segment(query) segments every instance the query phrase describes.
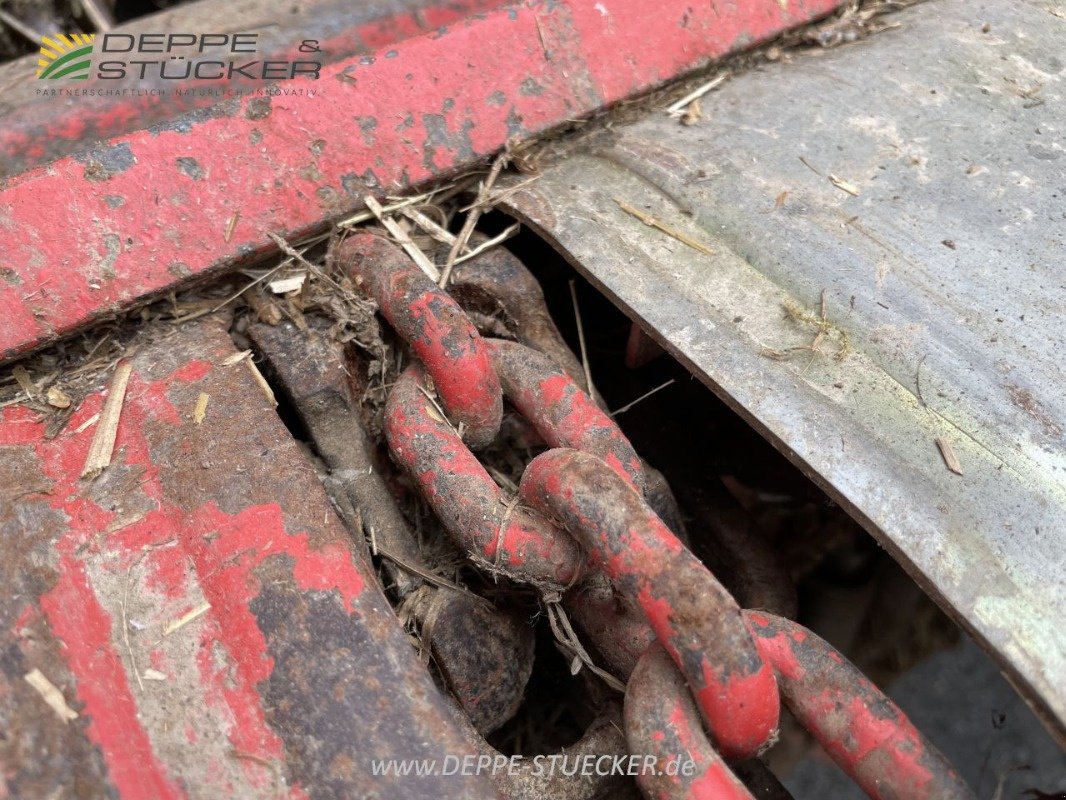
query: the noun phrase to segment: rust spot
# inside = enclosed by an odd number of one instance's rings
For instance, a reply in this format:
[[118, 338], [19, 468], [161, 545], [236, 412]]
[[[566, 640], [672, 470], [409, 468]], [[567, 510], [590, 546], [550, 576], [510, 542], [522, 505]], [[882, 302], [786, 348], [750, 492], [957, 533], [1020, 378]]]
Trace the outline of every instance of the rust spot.
[[239, 99], [231, 99], [208, 107], [192, 110], [173, 119], [148, 128], [149, 132], [155, 135], [165, 131], [171, 131], [183, 134], [189, 134], [198, 123], [218, 118], [232, 117], [238, 112], [240, 105]]
[[82, 154], [76, 154], [74, 158], [85, 165], [83, 174], [85, 179], [93, 181], [104, 181], [123, 172], [136, 164], [136, 159], [128, 143], [122, 141], [116, 145], [94, 149]]
[[1063, 428], [1049, 416], [1046, 411], [1028, 390], [1009, 383], [1006, 388], [1013, 404], [1025, 412], [1040, 424], [1046, 434], [1054, 438], [1061, 438], [1063, 434]]
[[531, 77], [527, 77], [521, 84], [518, 91], [524, 96], [530, 96], [534, 97], [539, 96], [544, 93], [544, 87], [535, 79]]
[[373, 146], [376, 142], [376, 138], [373, 133], [378, 126], [378, 121], [376, 117], [370, 116], [358, 116], [356, 118], [364, 143]]
[[[389, 780], [372, 774], [372, 759], [393, 759], [399, 751], [409, 758], [441, 758], [444, 752], [463, 751], [457, 735], [452, 731], [442, 700], [416, 662], [393, 619], [372, 610], [360, 599], [353, 614], [347, 612], [337, 592], [295, 591], [292, 558], [283, 554], [267, 558], [256, 570], [262, 589], [249, 606], [264, 637], [274, 666], [269, 677], [258, 686], [270, 725], [284, 741], [293, 778], [303, 786], [313, 786], [323, 797], [401, 796], [401, 785], [388, 786]], [[427, 777], [418, 784], [420, 796], [483, 797], [474, 779], [451, 776]]]
[[264, 119], [269, 116], [272, 110], [271, 97], [258, 97], [254, 98], [248, 102], [245, 114], [246, 118], [253, 120], [259, 120]]
[[178, 157], [176, 161], [178, 169], [183, 173], [194, 180], [202, 180], [206, 175], [196, 159], [191, 157]]
[[341, 185], [345, 193], [349, 198], [354, 199], [362, 198], [366, 193], [367, 187], [362, 182], [359, 176], [353, 173], [346, 173], [341, 176]]
[[4, 784], [11, 797], [42, 797], [65, 796], [115, 798], [118, 794], [109, 783], [102, 755], [84, 733], [91, 720], [84, 714], [67, 724], [49, 711], [22, 676], [37, 668], [62, 691], [68, 704], [78, 711], [83, 711], [75, 692], [76, 683], [63, 657], [63, 649], [40, 609], [40, 597], [50, 591], [57, 583], [55, 543], [66, 527], [66, 516], [41, 495], [51, 490], [52, 482], [41, 473], [39, 462], [31, 446], [0, 447], [0, 584], [5, 588], [0, 598], [0, 725], [0, 763], [4, 764]]
[[316, 189], [316, 194], [323, 206], [329, 209], [339, 208], [341, 205], [341, 200], [339, 195], [335, 189], [331, 186], [323, 186]]

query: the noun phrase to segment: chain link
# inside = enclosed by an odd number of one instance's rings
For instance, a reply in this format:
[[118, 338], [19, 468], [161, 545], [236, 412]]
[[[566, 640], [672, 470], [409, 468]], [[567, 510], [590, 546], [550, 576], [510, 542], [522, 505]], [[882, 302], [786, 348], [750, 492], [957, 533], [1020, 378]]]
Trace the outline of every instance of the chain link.
[[[330, 256], [373, 296], [387, 319], [421, 360], [406, 370], [390, 394], [386, 410], [386, 433], [392, 457], [416, 480], [445, 527], [475, 562], [539, 586], [550, 596], [585, 581], [567, 593], [567, 605], [599, 651], [629, 681], [625, 701], [626, 732], [631, 751], [690, 758], [697, 764], [696, 776], [643, 776], [637, 780], [649, 798], [751, 798], [723, 759], [744, 760], [770, 745], [776, 737], [780, 699], [870, 797], [961, 800], [974, 797], [940, 753], [919, 734], [902, 712], [840, 654], [801, 625], [766, 613], [744, 610], [652, 510], [641, 493], [646, 483], [643, 466], [626, 437], [573, 379], [572, 353], [552, 359], [514, 342], [484, 339], [454, 299], [438, 288], [385, 239], [361, 233], [336, 246]], [[553, 352], [561, 340], [546, 314], [530, 308], [544, 303], [534, 279], [512, 258], [496, 258], [479, 280], [473, 260], [455, 276], [457, 293], [474, 289], [499, 303], [515, 321], [524, 315], [528, 327], [518, 337]], [[551, 449], [532, 460], [521, 478], [518, 508], [509, 508], [498, 487], [467, 446], [485, 447], [498, 432], [503, 396], [528, 419]], [[443, 408], [436, 407], [427, 372]]]

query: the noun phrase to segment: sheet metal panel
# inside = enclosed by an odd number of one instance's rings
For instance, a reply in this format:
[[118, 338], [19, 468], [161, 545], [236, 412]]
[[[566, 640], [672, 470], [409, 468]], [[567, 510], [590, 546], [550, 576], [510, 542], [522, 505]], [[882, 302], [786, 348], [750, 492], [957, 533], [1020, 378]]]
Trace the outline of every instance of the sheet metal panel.
[[[1062, 145], [1065, 20], [1040, 3], [945, 1], [921, 5], [897, 17], [902, 26], [859, 45], [808, 55], [739, 76], [703, 100], [703, 120], [689, 128], [659, 113], [610, 132], [609, 139], [548, 169], [543, 178], [510, 198], [514, 213], [534, 225], [574, 264], [856, 516], [955, 617], [995, 653], [1008, 674], [1061, 738], [1066, 720], [1066, 646], [1060, 628], [1066, 616], [1066, 375], [1063, 272], [1066, 153]], [[824, 290], [829, 327], [818, 354], [798, 349], [776, 359], [773, 352], [812, 344], [817, 328], [782, 312], [786, 302], [818, 318]], [[712, 247], [708, 256], [645, 224], [619, 206], [619, 199]], [[960, 461], [962, 474], [950, 472], [935, 441], [943, 438]], [[851, 350], [837, 359], [844, 330]]]

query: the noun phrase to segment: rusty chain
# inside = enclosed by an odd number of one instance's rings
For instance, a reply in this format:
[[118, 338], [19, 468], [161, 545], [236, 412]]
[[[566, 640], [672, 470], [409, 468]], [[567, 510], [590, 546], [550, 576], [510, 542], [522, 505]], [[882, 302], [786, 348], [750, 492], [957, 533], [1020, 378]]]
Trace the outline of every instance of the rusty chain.
[[[476, 564], [538, 586], [550, 600], [562, 595], [575, 620], [612, 669], [627, 680], [624, 707], [625, 731], [630, 751], [668, 757], [682, 754], [697, 764], [695, 775], [643, 774], [637, 781], [647, 796], [661, 798], [752, 798], [728, 764], [751, 758], [774, 743], [781, 700], [871, 798], [961, 800], [974, 797], [941, 754], [914, 728], [904, 714], [837, 651], [799, 624], [765, 612], [745, 611], [649, 505], [645, 467], [620, 429], [576, 381], [575, 363], [548, 317], [535, 279], [511, 256], [505, 255], [478, 279], [473, 261], [457, 274], [453, 291], [497, 303], [516, 324], [518, 342], [484, 338], [456, 300], [437, 287], [389, 240], [360, 233], [334, 245], [328, 256], [376, 301], [382, 313], [419, 359], [401, 375], [386, 403], [386, 436], [392, 457], [412, 476], [449, 533]], [[472, 451], [490, 444], [498, 432], [505, 397], [528, 421], [551, 448], [528, 463], [519, 486], [520, 505], [510, 504]]]

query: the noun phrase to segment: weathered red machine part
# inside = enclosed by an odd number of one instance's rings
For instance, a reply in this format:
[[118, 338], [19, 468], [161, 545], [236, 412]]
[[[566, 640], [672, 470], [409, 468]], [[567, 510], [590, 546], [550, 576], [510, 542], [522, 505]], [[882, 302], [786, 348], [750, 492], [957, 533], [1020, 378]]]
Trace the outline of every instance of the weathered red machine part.
[[[712, 7], [671, 0], [655, 4], [539, 1], [496, 8], [425, 35], [381, 47], [372, 54], [324, 67], [319, 81], [299, 80], [280, 84], [275, 96], [237, 98], [175, 123], [124, 135], [0, 183], [0, 265], [13, 274], [0, 281], [0, 359], [6, 360], [191, 279], [243, 263], [277, 249], [266, 233], [297, 237], [325, 230], [330, 222], [363, 206], [366, 194], [394, 193], [450, 175], [501, 149], [510, 139], [528, 137], [582, 116], [831, 11], [841, 0], [760, 0]], [[311, 114], [302, 92], [312, 83], [322, 92]], [[48, 220], [48, 236], [37, 233], [41, 220]]]
[[502, 397], [499, 379], [492, 367], [489, 352], [478, 331], [455, 301], [442, 291], [392, 241], [369, 234], [356, 234], [331, 248], [330, 257], [333, 263], [350, 274], [377, 303], [383, 315], [417, 354], [431, 378], [445, 409], [461, 428], [464, 439], [474, 447], [486, 446], [498, 433], [502, 412]]
[[813, 632], [784, 618], [756, 611], [744, 611], [745, 619], [763, 658], [774, 668], [784, 703], [806, 729], [811, 732], [837, 764], [874, 800], [973, 800], [974, 795], [943, 756], [914, 727], [903, 712], [844, 657]]
[[451, 692], [480, 731], [490, 733], [512, 717], [523, 700], [525, 687], [532, 671], [534, 644], [532, 628], [522, 615], [497, 607], [482, 597], [450, 587], [428, 584], [419, 574], [432, 574], [432, 570], [424, 561], [416, 539], [384, 481], [358, 407], [351, 394], [343, 345], [312, 324], [303, 332], [288, 322], [273, 326], [258, 322], [249, 328], [249, 335], [268, 361], [271, 375], [279, 383], [307, 428], [317, 452], [331, 470], [325, 485], [336, 506], [350, 509], [344, 516], [356, 535], [370, 535], [396, 597], [404, 601], [403, 611], [418, 620], [423, 644], [429, 649]]
[[90, 393], [57, 437], [47, 440], [33, 412], [15, 406], [0, 411], [0, 521], [4, 585], [14, 588], [0, 597], [4, 659], [0, 663], [0, 725], [8, 734], [4, 746], [5, 780], [14, 797], [44, 797], [75, 784], [91, 796], [119, 795], [126, 800], [239, 795], [306, 797], [311, 789], [340, 796], [423, 796], [425, 792], [485, 798], [496, 796], [487, 779], [467, 776], [409, 778], [373, 775], [372, 759], [471, 753], [449, 709], [408, 643], [361, 550], [334, 515], [319, 483], [244, 359], [236, 361], [224, 319], [212, 317], [182, 327], [134, 354], [110, 464], [97, 479], [80, 478], [105, 392]]

